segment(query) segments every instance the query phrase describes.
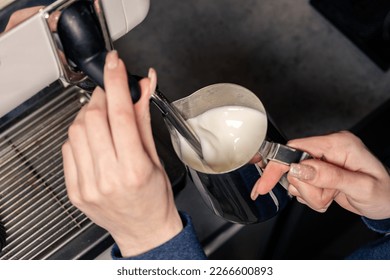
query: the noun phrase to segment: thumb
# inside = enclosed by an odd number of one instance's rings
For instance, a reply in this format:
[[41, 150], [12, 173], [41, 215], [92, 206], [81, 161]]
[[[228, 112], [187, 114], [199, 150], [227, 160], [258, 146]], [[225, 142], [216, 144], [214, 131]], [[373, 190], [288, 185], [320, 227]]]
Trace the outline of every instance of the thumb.
[[300, 181], [308, 183], [314, 187], [328, 189], [334, 189], [344, 193], [348, 196], [353, 196], [354, 194], [363, 192], [362, 186], [367, 186], [369, 184], [369, 180], [372, 180], [371, 176], [358, 172], [351, 171], [343, 168], [320, 160], [310, 159], [297, 164], [291, 164], [288, 175], [290, 183], [294, 184], [294, 178]]

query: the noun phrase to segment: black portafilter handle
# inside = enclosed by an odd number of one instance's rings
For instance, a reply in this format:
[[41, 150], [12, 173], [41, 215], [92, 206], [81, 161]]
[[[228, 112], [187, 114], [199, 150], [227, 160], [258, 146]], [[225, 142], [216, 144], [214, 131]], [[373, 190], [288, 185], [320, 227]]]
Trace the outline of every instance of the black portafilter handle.
[[[62, 11], [57, 26], [57, 32], [59, 36], [65, 56], [93, 81], [99, 86], [104, 89], [104, 68], [106, 56], [108, 52], [102, 32], [99, 26], [97, 18], [92, 5], [90, 1], [76, 1]], [[140, 87], [138, 82], [138, 78], [128, 73], [128, 81], [133, 103], [135, 103], [140, 99], [141, 93]]]

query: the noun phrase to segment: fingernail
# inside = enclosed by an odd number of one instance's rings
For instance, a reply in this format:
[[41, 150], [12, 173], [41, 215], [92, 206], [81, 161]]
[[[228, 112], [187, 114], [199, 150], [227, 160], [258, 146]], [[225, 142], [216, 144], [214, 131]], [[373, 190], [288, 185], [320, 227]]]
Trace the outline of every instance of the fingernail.
[[115, 50], [108, 52], [106, 59], [106, 64], [107, 68], [111, 70], [115, 69], [118, 65], [119, 59], [118, 54], [119, 53]]
[[259, 195], [256, 190], [256, 188], [255, 186], [252, 190], [251, 195], [250, 196], [252, 200], [256, 200]]
[[157, 76], [156, 72], [153, 68], [149, 68], [148, 75], [149, 80], [150, 78], [150, 95], [151, 95], [155, 92], [157, 84]]
[[288, 190], [287, 188], [289, 194], [292, 196], [298, 196], [299, 194], [298, 190], [291, 184], [289, 184], [288, 186]]
[[301, 198], [297, 196], [296, 198], [299, 203], [306, 205], [307, 204], [306, 201], [305, 201]]
[[331, 199], [324, 207], [318, 210], [318, 212], [323, 213], [325, 213], [329, 208], [333, 202], [335, 200]]
[[316, 173], [315, 169], [311, 166], [303, 164], [294, 164], [294, 163], [290, 165], [289, 175], [290, 175], [300, 180], [306, 181], [313, 180], [315, 177]]

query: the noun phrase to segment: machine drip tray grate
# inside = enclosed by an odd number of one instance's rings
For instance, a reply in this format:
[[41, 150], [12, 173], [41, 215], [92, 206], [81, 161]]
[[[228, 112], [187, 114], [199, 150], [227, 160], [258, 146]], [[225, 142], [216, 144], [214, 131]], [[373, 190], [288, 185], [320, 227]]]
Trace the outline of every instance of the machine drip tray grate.
[[82, 106], [84, 101], [88, 100], [87, 95], [80, 89], [73, 87], [65, 90], [47, 103], [0, 134], [0, 219], [5, 228], [6, 234], [6, 244], [0, 254], [0, 259], [47, 259], [94, 224], [81, 212], [71, 204], [67, 197], [66, 188], [64, 184], [61, 147], [67, 137], [67, 129]]

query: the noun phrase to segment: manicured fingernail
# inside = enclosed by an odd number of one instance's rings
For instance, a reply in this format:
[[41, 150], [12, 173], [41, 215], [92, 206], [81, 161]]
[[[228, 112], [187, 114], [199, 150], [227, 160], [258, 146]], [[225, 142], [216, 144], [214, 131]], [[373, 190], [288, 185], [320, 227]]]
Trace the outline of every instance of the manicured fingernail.
[[316, 173], [315, 169], [311, 166], [303, 164], [294, 164], [294, 163], [290, 165], [289, 175], [290, 175], [300, 180], [305, 181], [313, 180], [315, 177]]
[[150, 78], [150, 95], [151, 95], [155, 92], [157, 84], [157, 76], [156, 72], [153, 68], [149, 68], [148, 75], [149, 80]]
[[111, 70], [115, 69], [118, 65], [119, 59], [118, 54], [116, 50], [113, 50], [107, 54], [106, 60], [106, 64], [107, 68]]

